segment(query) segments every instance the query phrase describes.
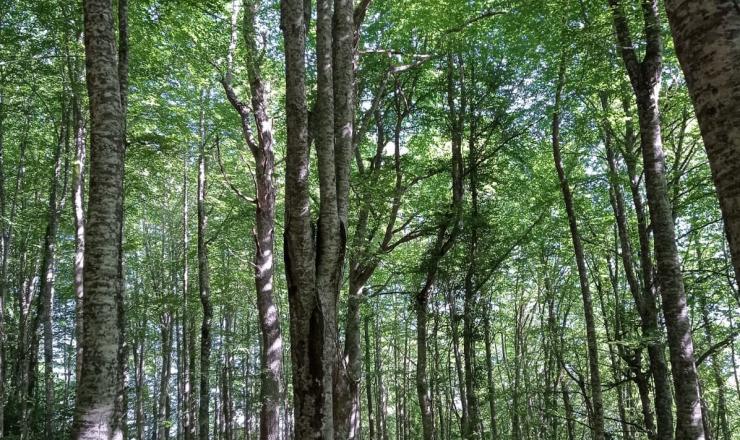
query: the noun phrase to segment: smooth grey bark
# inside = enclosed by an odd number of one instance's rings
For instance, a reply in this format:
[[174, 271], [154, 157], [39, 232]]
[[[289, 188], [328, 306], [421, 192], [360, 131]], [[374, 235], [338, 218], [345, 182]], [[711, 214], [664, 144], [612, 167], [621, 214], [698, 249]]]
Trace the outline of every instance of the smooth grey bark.
[[[18, 328], [18, 353], [14, 370], [13, 380], [17, 385], [8, 401], [18, 402], [19, 419], [23, 423], [25, 415], [27, 388], [26, 377], [28, 357], [27, 348], [28, 338], [27, 323], [32, 295], [32, 285], [29, 279], [25, 278], [25, 270], [27, 254], [26, 249], [26, 243], [21, 239], [18, 267], [19, 276], [16, 296], [17, 300], [19, 321]], [[11, 205], [7, 224], [3, 229], [3, 259], [0, 268], [0, 282], [3, 292], [7, 289], [9, 283], [7, 274], [9, 253], [14, 236], [14, 224], [19, 204], [23, 200], [21, 196], [25, 174], [25, 158], [27, 142], [25, 135], [21, 140], [19, 148], [19, 154], [14, 187], [14, 197]], [[21, 429], [22, 437], [26, 428], [22, 424]]]
[[84, 14], [87, 87], [90, 105], [91, 141], [90, 182], [85, 254], [84, 285], [86, 296], [83, 308], [84, 329], [82, 342], [84, 352], [77, 405], [75, 413], [74, 432], [77, 439], [98, 439], [113, 436], [119, 357], [118, 352], [120, 332], [117, 324], [119, 316], [116, 299], [122, 283], [119, 264], [121, 260], [123, 175], [123, 133], [124, 129], [116, 47], [113, 25], [112, 6], [110, 0], [84, 0]]
[[454, 367], [456, 378], [458, 393], [460, 397], [460, 424], [461, 432], [464, 438], [468, 438], [469, 432], [469, 425], [468, 402], [466, 394], [465, 379], [465, 374], [460, 346], [459, 316], [457, 310], [457, 299], [455, 293], [451, 289], [447, 289], [446, 298], [449, 309], [450, 325], [450, 336], [452, 344], [452, 353], [454, 361]]
[[740, 105], [740, 42], [738, 38], [740, 31], [740, 8], [736, 0], [692, 1], [686, 0], [666, 0], [665, 5], [679, 61], [683, 70], [696, 113], [718, 196], [736, 278], [740, 280]]
[[560, 135], [561, 99], [565, 78], [566, 64], [562, 60], [557, 82], [552, 122], [552, 144], [553, 156], [562, 194], [566, 209], [571, 237], [578, 271], [580, 288], [582, 297], [586, 327], [586, 332], [590, 387], [592, 407], [592, 423], [591, 427], [593, 438], [597, 440], [604, 440], [605, 436], [604, 425], [604, 413], [599, 363], [598, 346], [592, 300], [584, 251], [578, 226], [572, 193], [562, 162], [560, 147]]
[[207, 190], [207, 157], [205, 149], [206, 140], [204, 111], [202, 108], [200, 118], [200, 124], [201, 136], [199, 148], [198, 189], [197, 203], [198, 221], [197, 247], [198, 263], [199, 295], [203, 314], [201, 324], [200, 357], [200, 376], [198, 426], [199, 440], [209, 440], [210, 376], [210, 359], [212, 344], [211, 328], [213, 312], [210, 296], [210, 288], [208, 254], [208, 242], [206, 237], [208, 224], [206, 204]]
[[644, 60], [638, 60], [624, 13], [622, 2], [618, 0], [609, 0], [619, 45], [619, 51], [625, 65], [636, 98], [640, 131], [640, 142], [645, 172], [645, 183], [653, 232], [658, 286], [662, 298], [663, 312], [665, 318], [676, 399], [676, 440], [704, 439], [698, 377], [696, 369], [687, 301], [676, 241], [672, 208], [668, 197], [664, 155], [662, 144], [659, 103], [660, 79], [662, 68], [662, 48], [657, 0], [644, 0], [642, 7], [646, 43]]

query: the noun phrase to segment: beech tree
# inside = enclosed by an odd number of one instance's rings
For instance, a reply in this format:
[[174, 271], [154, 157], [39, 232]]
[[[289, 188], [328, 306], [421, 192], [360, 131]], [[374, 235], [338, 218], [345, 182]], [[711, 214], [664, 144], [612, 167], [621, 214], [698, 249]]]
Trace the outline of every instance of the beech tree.
[[113, 24], [113, 12], [110, 0], [84, 2], [86, 78], [90, 110], [90, 138], [91, 146], [90, 181], [84, 262], [84, 289], [86, 293], [83, 305], [83, 337], [81, 342], [84, 352], [75, 415], [75, 437], [81, 439], [92, 439], [115, 436], [115, 403], [117, 392], [119, 337], [117, 297], [123, 284], [120, 271], [122, 232], [124, 122], [118, 62]]

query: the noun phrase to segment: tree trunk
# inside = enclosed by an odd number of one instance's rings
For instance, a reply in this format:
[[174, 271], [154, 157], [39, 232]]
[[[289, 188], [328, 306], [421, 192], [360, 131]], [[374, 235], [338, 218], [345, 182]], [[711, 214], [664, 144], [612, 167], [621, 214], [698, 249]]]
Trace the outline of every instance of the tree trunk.
[[[9, 227], [4, 220], [0, 224], [0, 266], [2, 270], [0, 282], [0, 438], [4, 436], [5, 410], [5, 374], [6, 370], [5, 351], [5, 297], [6, 289], [5, 270], [8, 253], [6, 249], [7, 246], [6, 233]], [[0, 217], [4, 219], [6, 214], [5, 180], [4, 167], [4, 122], [5, 118], [4, 99], [0, 93]]]
[[200, 117], [201, 135], [199, 154], [198, 191], [197, 205], [198, 217], [198, 229], [197, 246], [198, 260], [199, 292], [203, 315], [201, 325], [200, 358], [200, 385], [198, 423], [198, 431], [200, 440], [209, 440], [210, 369], [210, 358], [212, 341], [211, 330], [211, 324], [213, 313], [210, 297], [209, 268], [208, 260], [207, 222], [206, 197], [207, 187], [207, 158], [205, 148], [206, 138], [205, 129], [205, 110], [202, 108]]
[[364, 334], [365, 352], [364, 356], [366, 396], [367, 398], [367, 413], [369, 432], [368, 440], [376, 440], [376, 436], [375, 432], [376, 424], [374, 417], [373, 390], [373, 379], [370, 361], [370, 336], [369, 332], [371, 315], [367, 314], [364, 319]]
[[[630, 151], [635, 140], [634, 132], [631, 120], [627, 120], [626, 124], [624, 157], [627, 169], [638, 229], [640, 267], [642, 276], [642, 303], [645, 319], [641, 321], [643, 334], [646, 339], [649, 358], [651, 375], [654, 381], [655, 395], [654, 402], [657, 426], [657, 438], [661, 440], [672, 440], [674, 435], [673, 424], [673, 398], [662, 339], [662, 331], [658, 325], [658, 310], [653, 265], [650, 249], [650, 241], [644, 205], [640, 188], [641, 177], [637, 171], [637, 156], [639, 152]], [[629, 96], [625, 96], [623, 104], [626, 118], [630, 116]]]
[[736, 0], [722, 0], [700, 2], [684, 0], [666, 0], [665, 5], [679, 61], [683, 70], [696, 113], [720, 204], [736, 278], [740, 281], [740, 190], [740, 108], [737, 104], [740, 99], [740, 49], [736, 36], [740, 30], [740, 9]]
[[478, 227], [479, 217], [478, 194], [478, 154], [476, 133], [477, 125], [477, 117], [473, 111], [473, 115], [470, 122], [469, 157], [469, 184], [471, 196], [471, 211], [472, 219], [470, 227], [471, 231], [468, 246], [467, 267], [464, 285], [463, 334], [463, 343], [465, 378], [465, 388], [466, 392], [468, 419], [463, 435], [467, 438], [477, 439], [481, 437], [480, 426], [479, 405], [476, 393], [477, 385], [475, 370], [475, 319], [477, 315], [478, 288], [476, 278], [478, 263]]
[[387, 412], [387, 396], [385, 391], [385, 387], [383, 379], [382, 352], [381, 341], [382, 335], [380, 321], [376, 318], [374, 332], [374, 349], [375, 347], [374, 365], [377, 393], [376, 404], [377, 402], [376, 419], [376, 431], [378, 440], [388, 440], [388, 435], [387, 420], [386, 416]]
[[75, 378], [79, 381], [81, 373], [83, 354], [82, 338], [83, 332], [83, 313], [84, 291], [83, 283], [85, 239], [85, 197], [84, 193], [86, 150], [85, 122], [81, 107], [80, 98], [76, 93], [73, 98], [74, 137], [75, 141], [75, 161], [73, 185], [73, 202], [75, 237], [74, 275], [73, 286], [75, 297], [75, 315], [76, 367]]
[[564, 84], [566, 65], [564, 60], [561, 65], [556, 90], [552, 124], [552, 141], [553, 155], [568, 218], [570, 232], [578, 271], [580, 288], [583, 302], [586, 331], [591, 398], [593, 408], [592, 421], [592, 435], [595, 440], [604, 440], [604, 414], [599, 366], [598, 346], [593, 311], [592, 300], [584, 252], [578, 227], [572, 194], [562, 163], [560, 147], [560, 108], [562, 91]]
[[171, 354], [173, 326], [173, 320], [170, 312], [164, 312], [161, 318], [160, 326], [161, 346], [161, 353], [162, 361], [160, 375], [158, 413], [157, 412], [158, 440], [168, 440], [170, 437], [170, 423], [169, 416], [170, 404], [169, 389], [171, 365]]
[[[283, 364], [282, 349], [282, 337], [278, 312], [273, 297], [274, 251], [275, 208], [274, 163], [272, 122], [267, 113], [268, 104], [266, 91], [262, 78], [257, 44], [256, 19], [259, 2], [245, 2], [244, 37], [247, 50], [247, 66], [251, 96], [251, 109], [239, 100], [230, 85], [228, 76], [222, 83], [232, 105], [241, 117], [244, 136], [256, 163], [256, 203], [254, 238], [256, 251], [254, 256], [257, 303], [262, 338], [261, 371], [261, 381], [260, 440], [277, 440], [279, 433], [279, 418], [283, 392], [282, 375]], [[253, 139], [250, 121], [253, 117], [257, 132], [257, 140]], [[234, 27], [232, 39], [236, 36]], [[234, 15], [239, 12], [235, 8]]]
[[183, 266], [182, 279], [182, 354], [182, 359], [178, 359], [182, 367], [181, 375], [183, 383], [182, 402], [181, 414], [184, 434], [183, 435], [184, 440], [194, 440], [196, 436], [196, 426], [193, 391], [194, 381], [194, 362], [190, 360], [194, 350], [191, 334], [192, 321], [189, 316], [189, 294], [190, 280], [189, 251], [190, 236], [189, 231], [189, 204], [188, 181], [188, 160], [191, 153], [187, 150], [183, 156], [183, 169], [182, 192], [183, 208], [182, 225], [182, 262]]
[[[642, 338], [647, 341], [650, 363], [650, 370], [654, 377], [656, 385], [656, 404], [666, 397], [659, 393], [668, 393], [666, 398], [671, 399], [663, 350], [659, 340], [660, 331], [658, 327], [657, 314], [652, 288], [648, 288], [641, 290], [636, 276], [626, 216], [626, 211], [624, 197], [619, 179], [619, 175], [616, 159], [611, 142], [610, 128], [606, 127], [604, 131], [604, 140], [610, 177], [610, 184], [612, 196], [612, 205], [616, 221], [623, 266], [630, 291], [634, 300], [641, 323]], [[652, 412], [650, 408], [650, 398], [647, 380], [642, 372], [641, 362], [631, 362], [635, 367], [635, 378], [641, 398], [644, 424], [649, 436], [655, 437], [655, 429]], [[673, 437], [672, 428], [672, 421], [669, 404], [667, 415], [663, 409], [656, 438], [663, 440]], [[602, 99], [602, 109], [607, 110], [607, 98], [603, 94]], [[634, 357], [640, 356], [638, 351]]]
[[145, 342], [143, 336], [139, 336], [135, 342], [133, 351], [135, 371], [134, 375], [136, 403], [134, 408], [135, 414], [136, 440], [144, 440], [144, 426], [145, 422], [144, 407], [144, 395], [145, 379], [144, 370]]
[[84, 352], [75, 419], [74, 430], [77, 439], [91, 439], [106, 438], [113, 435], [116, 393], [119, 337], [117, 298], [122, 282], [118, 263], [121, 259], [123, 176], [123, 147], [124, 117], [121, 100], [112, 6], [109, 0], [84, 0], [84, 18], [87, 83], [91, 118], [91, 153], [89, 198], [85, 253], [84, 288], [86, 297], [83, 308], [84, 331], [82, 343]]
[[496, 405], [496, 398], [495, 383], [493, 377], [493, 368], [490, 320], [489, 312], [484, 315], [484, 338], [486, 357], [486, 364], [488, 395], [491, 440], [495, 440], [498, 439], [498, 429]]
[[59, 224], [59, 212], [57, 196], [59, 181], [62, 171], [62, 146], [67, 139], [67, 132], [69, 121], [65, 106], [63, 104], [60, 122], [60, 134], [54, 150], [54, 165], [50, 184], [48, 208], [48, 221], [45, 233], [39, 290], [40, 291], [38, 320], [39, 319], [43, 328], [44, 348], [43, 346], [44, 366], [45, 400], [44, 411], [44, 435], [50, 439], [54, 434], [54, 374], [53, 331], [52, 327], [53, 311], [53, 299], [55, 275], [54, 271], [55, 267], [56, 237]]
[[[346, 239], [349, 154], [344, 138], [352, 139], [353, 104], [352, 57], [337, 41], [352, 40], [352, 27], [349, 36], [341, 34], [346, 27], [339, 25], [332, 44], [332, 19], [341, 22], [352, 15], [351, 1], [338, 1], [334, 13], [329, 0], [318, 0], [316, 10], [316, 37], [317, 93], [315, 115], [316, 150], [319, 179], [319, 217], [315, 230], [312, 225], [308, 184], [308, 118], [305, 81], [305, 48], [306, 30], [304, 2], [297, 0], [286, 0], [281, 3], [281, 27], [284, 35], [286, 64], [286, 113], [287, 135], [286, 170], [285, 259], [291, 320], [291, 348], [294, 386], [295, 434], [296, 438], [334, 438], [335, 428], [334, 408], [346, 408], [345, 402], [334, 402], [333, 387], [337, 340], [336, 304], [339, 292]], [[344, 420], [341, 414], [336, 417], [337, 423]], [[342, 431], [344, 423], [339, 423], [335, 426]], [[335, 137], [337, 126], [342, 133]]]
[[694, 358], [692, 337], [687, 304], [677, 246], [671, 205], [668, 197], [664, 155], [662, 145], [659, 104], [658, 104], [662, 66], [662, 53], [658, 7], [658, 0], [648, 0], [643, 3], [646, 44], [644, 60], [638, 61], [631, 39], [628, 23], [625, 17], [621, 0], [610, 0], [621, 55], [627, 70], [637, 103], [642, 155], [645, 172], [646, 190], [654, 236], [654, 244], [657, 267], [657, 279], [661, 295], [669, 345], [676, 399], [676, 440], [691, 440], [704, 438], [703, 431], [698, 379]]
[[[114, 423], [115, 435], [126, 439], [128, 435], [128, 389], [127, 391], [129, 349], [126, 336], [126, 329], [127, 323], [125, 313], [125, 279], [123, 246], [124, 210], [123, 193], [118, 207], [119, 225], [119, 234], [121, 238], [118, 243], [118, 287], [116, 299], [118, 334], [119, 339], [118, 348], [117, 385]], [[127, 142], [126, 132], [127, 128], [128, 75], [128, 0], [117, 0], [118, 28], [118, 61], [117, 70], [119, 81], [119, 86], [122, 116], [122, 132], [121, 136], [122, 166], [125, 167], [125, 157]]]

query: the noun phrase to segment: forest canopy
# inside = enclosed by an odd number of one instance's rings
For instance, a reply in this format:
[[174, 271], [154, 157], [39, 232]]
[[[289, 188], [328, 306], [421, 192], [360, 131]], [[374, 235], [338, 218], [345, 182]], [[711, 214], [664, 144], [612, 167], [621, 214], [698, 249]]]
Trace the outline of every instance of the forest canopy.
[[351, 0], [0, 0], [0, 439], [352, 440], [555, 439], [739, 440], [740, 434], [740, 10], [734, 0]]

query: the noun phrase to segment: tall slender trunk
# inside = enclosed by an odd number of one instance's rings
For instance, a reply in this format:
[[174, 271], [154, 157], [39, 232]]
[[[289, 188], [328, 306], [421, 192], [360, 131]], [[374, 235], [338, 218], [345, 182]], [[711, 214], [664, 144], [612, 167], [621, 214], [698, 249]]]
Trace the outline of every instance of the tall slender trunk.
[[585, 318], [591, 399], [593, 409], [592, 420], [592, 435], [595, 440], [604, 440], [605, 436], [604, 425], [604, 413], [599, 365], [598, 345], [593, 310], [592, 298], [583, 248], [577, 222], [576, 214], [571, 191], [563, 166], [560, 148], [560, 133], [561, 97], [565, 79], [566, 64], [563, 60], [560, 69], [556, 90], [552, 124], [552, 144], [554, 160], [566, 209], [579, 278]]
[[[663, 390], [668, 381], [662, 346], [659, 342], [659, 333], [655, 302], [652, 288], [641, 289], [636, 275], [626, 216], [626, 208], [615, 155], [612, 146], [610, 128], [606, 127], [604, 131], [604, 140], [606, 151], [613, 211], [616, 221], [623, 266], [630, 292], [635, 302], [636, 308], [640, 317], [643, 340], [647, 340], [650, 364], [650, 370], [656, 379], [656, 404], [659, 399], [658, 393], [666, 392], [670, 393], [670, 389]], [[648, 386], [640, 362], [631, 362], [643, 406], [643, 420], [650, 437], [656, 436], [652, 413]], [[666, 435], [672, 437], [670, 411], [669, 405], [668, 420], [659, 421], [658, 438], [664, 440]], [[607, 97], [602, 94], [602, 107], [607, 110]], [[639, 350], [634, 356], [639, 357]], [[666, 414], [661, 414], [664, 419]]]
[[145, 422], [144, 407], [144, 392], [145, 382], [144, 367], [145, 345], [145, 341], [143, 336], [139, 336], [135, 342], [133, 353], [134, 359], [134, 381], [136, 401], [134, 410], [135, 412], [136, 440], [144, 440], [144, 426]]
[[374, 338], [374, 369], [376, 382], [377, 394], [376, 402], [377, 406], [376, 413], [376, 431], [378, 440], [388, 440], [387, 413], [387, 396], [384, 381], [382, 358], [382, 331], [380, 325], [380, 320], [375, 319]]
[[197, 252], [198, 256], [199, 293], [203, 314], [201, 325], [200, 358], [200, 385], [198, 423], [199, 428], [198, 432], [200, 440], [209, 440], [210, 369], [210, 358], [212, 341], [211, 330], [211, 324], [213, 313], [210, 296], [209, 270], [207, 240], [207, 217], [206, 202], [207, 180], [207, 159], [205, 147], [206, 142], [205, 127], [205, 110], [201, 109], [200, 124], [201, 136], [199, 148], [198, 194], [197, 202], [198, 222]]
[[374, 392], [373, 387], [373, 376], [370, 361], [370, 323], [371, 317], [369, 314], [364, 317], [364, 337], [365, 351], [364, 355], [365, 381], [367, 402], [368, 436], [368, 440], [376, 440], [376, 422], [374, 416], [374, 411], [373, 396]]
[[177, 358], [182, 367], [181, 380], [183, 381], [182, 388], [181, 414], [184, 440], [194, 440], [196, 436], [196, 423], [194, 416], [193, 377], [195, 373], [191, 370], [193, 366], [190, 360], [192, 353], [190, 331], [192, 321], [189, 317], [189, 292], [190, 280], [189, 247], [190, 240], [189, 223], [188, 163], [190, 152], [188, 148], [183, 156], [182, 197], [183, 208], [182, 223], [182, 305], [181, 309], [182, 323], [182, 359]]
[[121, 260], [123, 176], [123, 149], [124, 115], [122, 107], [112, 9], [110, 0], [84, 0], [84, 15], [87, 85], [90, 104], [91, 140], [90, 183], [85, 255], [84, 286], [86, 297], [83, 308], [84, 330], [82, 343], [84, 352], [75, 419], [75, 436], [79, 439], [94, 439], [113, 435], [116, 398], [120, 330], [117, 325], [119, 314], [116, 300], [122, 285], [121, 273], [119, 266]]
[[491, 339], [490, 317], [488, 312], [484, 316], [484, 339], [486, 356], [485, 359], [486, 363], [487, 383], [488, 388], [487, 395], [489, 406], [490, 427], [491, 439], [492, 440], [498, 439], [498, 426], [496, 404], [496, 396], [495, 383], [493, 377], [493, 357]]
[[48, 439], [54, 435], [54, 374], [53, 331], [52, 327], [53, 311], [53, 299], [55, 275], [54, 271], [55, 267], [56, 237], [59, 223], [58, 193], [58, 186], [62, 171], [62, 146], [67, 139], [69, 120], [65, 105], [63, 105], [60, 123], [60, 131], [58, 140], [54, 149], [54, 165], [50, 183], [48, 207], [48, 220], [45, 234], [41, 270], [40, 284], [39, 311], [37, 317], [41, 323], [43, 330], [44, 348], [43, 346], [44, 366], [45, 401], [44, 410], [44, 434]]
[[433, 398], [429, 385], [429, 379], [427, 373], [427, 322], [428, 306], [438, 273], [439, 263], [455, 243], [460, 232], [460, 219], [462, 212], [464, 181], [462, 150], [462, 142], [464, 118], [466, 112], [464, 98], [458, 107], [456, 75], [456, 66], [452, 55], [448, 55], [447, 66], [447, 101], [451, 130], [451, 173], [452, 189], [451, 214], [437, 226], [436, 236], [425, 263], [426, 271], [423, 287], [415, 294], [414, 301], [417, 323], [417, 338], [416, 389], [422, 420], [422, 439], [427, 440], [434, 440], [436, 436], [434, 423]]
[[[639, 246], [640, 272], [642, 276], [642, 307], [645, 319], [640, 323], [644, 324], [642, 336], [646, 338], [650, 365], [650, 371], [653, 378], [655, 395], [654, 403], [657, 429], [657, 438], [661, 440], [672, 440], [674, 435], [673, 422], [673, 398], [668, 369], [662, 339], [662, 331], [658, 324], [657, 290], [654, 279], [654, 268], [650, 250], [650, 240], [645, 210], [640, 187], [641, 178], [637, 170], [637, 152], [630, 151], [635, 140], [635, 136], [632, 123], [629, 119], [626, 123], [624, 156], [637, 223]], [[626, 116], [630, 115], [629, 97], [625, 95], [623, 105]]]
[[695, 364], [687, 301], [679, 259], [671, 205], [668, 197], [664, 155], [661, 136], [659, 96], [662, 67], [662, 48], [657, 0], [645, 0], [642, 6], [646, 43], [644, 60], [638, 60], [631, 39], [629, 27], [620, 0], [610, 0], [619, 46], [619, 51], [625, 64], [636, 99], [640, 131], [640, 142], [645, 172], [646, 190], [654, 236], [654, 245], [657, 268], [657, 279], [662, 301], [668, 339], [676, 399], [676, 440], [687, 440], [702, 439], [704, 435], [700, 402], [698, 377]]
[[170, 421], [168, 416], [170, 409], [170, 388], [169, 390], [171, 367], [171, 352], [173, 333], [173, 320], [170, 312], [166, 310], [161, 317], [160, 327], [161, 345], [161, 365], [159, 391], [159, 398], [157, 418], [158, 432], [157, 440], [168, 440], [170, 437]]
[[[713, 352], [710, 357], [710, 363], [711, 377], [714, 382], [717, 400], [715, 408], [717, 425], [714, 432], [720, 440], [731, 440], [732, 435], [727, 417], [727, 403], [724, 377], [722, 372], [721, 357], [718, 358], [717, 353]], [[711, 323], [709, 315], [709, 309], [705, 298], [702, 294], [699, 298], [699, 303], [701, 311], [701, 316], [707, 347], [714, 347], [714, 340], [711, 329]], [[699, 261], [699, 269], [701, 272], [703, 257], [701, 250], [700, 245], [697, 241], [696, 247], [697, 261]], [[708, 414], [703, 414], [705, 421], [705, 426], [707, 425], [706, 420], [710, 418]]]
[[446, 295], [450, 314], [450, 335], [452, 342], [452, 350], [455, 366], [455, 370], [457, 381], [457, 391], [459, 395], [460, 403], [460, 425], [463, 436], [467, 438], [469, 434], [469, 425], [468, 402], [466, 395], [465, 378], [465, 373], [459, 345], [459, 321], [457, 311], [455, 293], [449, 290]]
[[[230, 84], [230, 73], [222, 82], [230, 102], [240, 116], [243, 130], [243, 134], [256, 163], [256, 198], [255, 227], [253, 233], [255, 244], [255, 282], [257, 294], [257, 305], [262, 339], [261, 368], [261, 381], [260, 440], [277, 440], [279, 433], [280, 406], [283, 394], [282, 372], [283, 366], [283, 355], [282, 336], [278, 312], [273, 296], [275, 211], [274, 160], [272, 122], [268, 114], [268, 105], [266, 89], [262, 78], [260, 61], [257, 46], [256, 16], [260, 2], [245, 2], [244, 25], [244, 39], [247, 50], [247, 67], [251, 96], [251, 108], [238, 99]], [[233, 21], [232, 35], [232, 48], [236, 43], [236, 27]], [[258, 135], [254, 140], [251, 130], [252, 118]], [[233, 20], [237, 19], [238, 10], [235, 6]], [[233, 50], [228, 56], [233, 56]]]
[[478, 199], [478, 150], [476, 133], [477, 127], [477, 116], [471, 111], [469, 147], [469, 185], [471, 196], [471, 212], [472, 218], [468, 245], [467, 268], [464, 284], [463, 341], [465, 380], [468, 419], [463, 434], [466, 438], [476, 439], [481, 437], [480, 427], [479, 406], [476, 392], [477, 386], [475, 367], [475, 321], [477, 314], [478, 288], [476, 278], [477, 265], [479, 208]]
[[83, 332], [83, 320], [84, 280], [83, 276], [84, 268], [85, 233], [85, 197], [84, 193], [86, 152], [85, 129], [85, 122], [81, 107], [80, 98], [76, 93], [73, 97], [74, 138], [75, 142], [75, 160], [73, 186], [73, 202], [75, 237], [74, 275], [73, 286], [75, 297], [75, 315], [76, 367], [75, 378], [79, 381], [81, 373], [83, 354], [83, 345], [81, 344]]
[[[4, 220], [0, 223], [0, 267], [2, 267], [0, 277], [0, 438], [4, 436], [5, 410], [5, 384], [6, 366], [5, 341], [6, 337], [5, 332], [5, 300], [6, 288], [5, 273], [6, 261], [8, 254], [6, 250], [7, 244], [6, 235], [6, 231], [9, 227]], [[0, 217], [5, 220], [6, 208], [4, 162], [4, 122], [5, 118], [4, 99], [0, 93]]]
[[721, 0], [700, 2], [685, 0], [666, 0], [665, 5], [677, 53], [695, 109], [721, 208], [736, 278], [740, 281], [740, 190], [740, 108], [737, 104], [740, 99], [740, 45], [737, 40], [737, 35], [740, 30], [740, 9], [736, 0]]
[[[124, 194], [121, 194], [121, 202], [118, 206], [119, 235], [121, 238], [118, 242], [118, 288], [116, 298], [117, 320], [119, 342], [118, 343], [118, 354], [116, 402], [114, 417], [115, 435], [126, 439], [128, 435], [128, 392], [127, 387], [129, 368], [128, 364], [129, 354], [126, 332], [127, 323], [125, 313], [126, 306], [124, 256], [123, 248], [124, 210]], [[128, 64], [128, 0], [117, 0], [118, 36], [118, 62], [117, 67], [122, 117], [121, 149], [122, 159], [122, 168], [125, 169], [125, 157], [127, 145], [128, 74], [129, 69]], [[122, 170], [123, 175], [126, 171]]]
[[564, 411], [566, 420], [567, 436], [568, 440], [575, 440], [575, 422], [572, 404], [570, 398], [570, 393], [566, 381], [561, 381], [561, 390], [563, 402]]

